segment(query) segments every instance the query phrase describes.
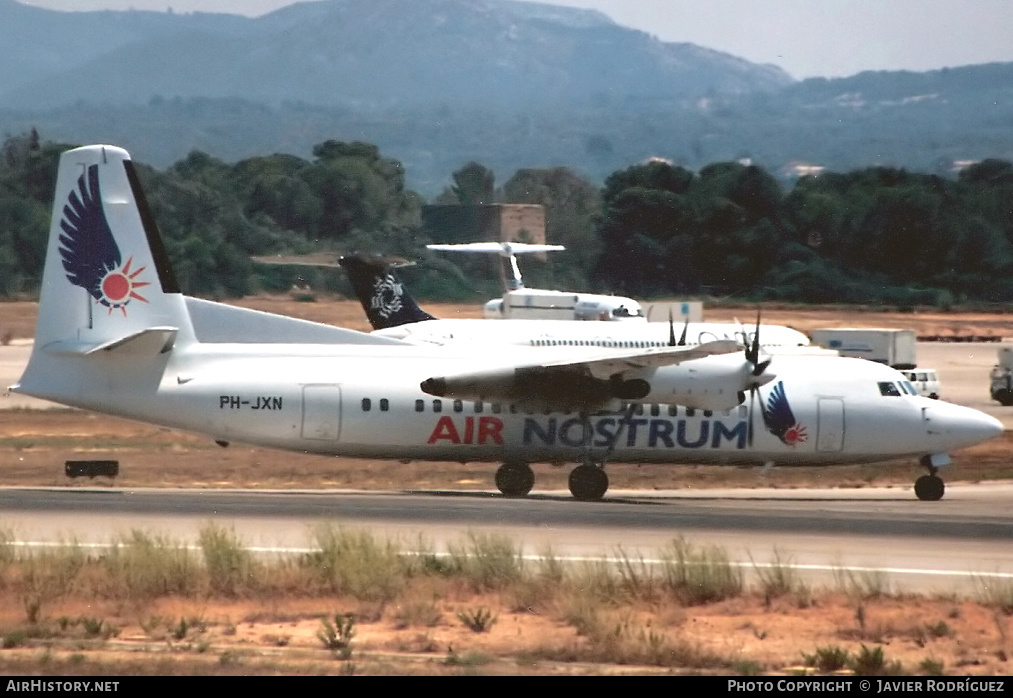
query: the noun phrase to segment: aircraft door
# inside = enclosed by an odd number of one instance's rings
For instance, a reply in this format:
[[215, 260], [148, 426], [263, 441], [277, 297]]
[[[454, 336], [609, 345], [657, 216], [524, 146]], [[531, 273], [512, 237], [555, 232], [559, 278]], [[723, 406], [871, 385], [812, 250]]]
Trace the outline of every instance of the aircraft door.
[[818, 403], [818, 424], [816, 450], [820, 452], [838, 452], [842, 450], [844, 434], [844, 401], [839, 398], [819, 398]]
[[339, 385], [309, 385], [303, 387], [303, 401], [302, 438], [306, 439], [335, 441], [339, 439], [341, 426], [341, 390]]

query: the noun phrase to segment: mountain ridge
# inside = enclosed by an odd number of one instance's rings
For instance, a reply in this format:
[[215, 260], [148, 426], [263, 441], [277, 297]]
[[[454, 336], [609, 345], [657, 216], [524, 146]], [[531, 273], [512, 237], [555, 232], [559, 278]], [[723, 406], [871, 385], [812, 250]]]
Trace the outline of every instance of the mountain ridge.
[[691, 44], [668, 44], [640, 31], [623, 27], [594, 11], [501, 0], [329, 0], [291, 5], [255, 18], [201, 13], [103, 12], [66, 13], [30, 7], [8, 0], [0, 8], [0, 62], [18, 67], [0, 79], [0, 105], [10, 108], [55, 107], [83, 100], [144, 103], [153, 97], [241, 97], [274, 103], [297, 101], [323, 106], [387, 107], [396, 104], [420, 105], [473, 99], [504, 106], [550, 102], [587, 103], [604, 94], [621, 98], [658, 94], [677, 96], [745, 92], [779, 88], [793, 81], [785, 72]]

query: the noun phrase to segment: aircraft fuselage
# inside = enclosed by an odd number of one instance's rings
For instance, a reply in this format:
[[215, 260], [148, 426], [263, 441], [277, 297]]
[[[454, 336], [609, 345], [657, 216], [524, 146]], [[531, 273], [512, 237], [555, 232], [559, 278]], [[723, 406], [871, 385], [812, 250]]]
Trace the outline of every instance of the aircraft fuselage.
[[[87, 358], [87, 370], [71, 372], [77, 384], [69, 401], [64, 373], [61, 401], [81, 407], [207, 435], [211, 438], [321, 454], [427, 460], [557, 462], [604, 454], [615, 441], [610, 460], [650, 463], [734, 463], [823, 464], [860, 462], [947, 451], [978, 441], [994, 427], [973, 410], [880, 387], [885, 383], [897, 387], [904, 378], [893, 369], [862, 360], [807, 356], [775, 357], [770, 368], [778, 379], [730, 410], [712, 411], [659, 402], [638, 404], [624, 425], [624, 410], [594, 413], [586, 421], [575, 412], [530, 413], [510, 404], [435, 398], [417, 386], [432, 374], [489, 365], [493, 357], [450, 356], [420, 346], [409, 361], [404, 347], [371, 346], [196, 344], [163, 355], [159, 362]], [[769, 401], [773, 385], [780, 385], [795, 422], [769, 430], [760, 405]], [[42, 350], [23, 379], [21, 390], [45, 399], [46, 351]], [[849, 363], [846, 374], [837, 369]]]

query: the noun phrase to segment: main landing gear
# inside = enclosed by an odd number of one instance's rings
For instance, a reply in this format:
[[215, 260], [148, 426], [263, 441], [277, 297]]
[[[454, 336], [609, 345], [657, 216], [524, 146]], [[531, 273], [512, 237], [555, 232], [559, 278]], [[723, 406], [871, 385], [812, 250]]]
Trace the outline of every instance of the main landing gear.
[[920, 477], [916, 479], [914, 486], [915, 493], [919, 500], [926, 501], [937, 501], [941, 499], [945, 492], [945, 485], [943, 481], [937, 474], [938, 468], [930, 462], [929, 458], [927, 457], [922, 459], [922, 465], [928, 470], [928, 474]]
[[[591, 457], [591, 447], [592, 427], [588, 413], [581, 413], [583, 436], [582, 441], [586, 446], [583, 462], [572, 470], [568, 479], [568, 486], [574, 498], [581, 501], [598, 501], [603, 498], [609, 487], [609, 479], [604, 470], [605, 463], [614, 450], [616, 443], [632, 417], [636, 404], [630, 404], [621, 419], [615, 434], [611, 438], [601, 459], [597, 460]], [[529, 493], [534, 483], [534, 475], [528, 463], [516, 461], [504, 462], [497, 470], [495, 480], [497, 487], [505, 497], [523, 497]]]
[[505, 462], [496, 470], [495, 481], [497, 487], [505, 497], [522, 497], [527, 495], [531, 490], [534, 484], [534, 474], [530, 466], [524, 462]]
[[609, 486], [609, 480], [603, 468], [604, 463], [597, 465], [592, 462], [586, 462], [572, 469], [568, 479], [568, 486], [575, 499], [583, 501], [597, 501], [603, 498]]
[[[571, 471], [568, 481], [570, 491], [575, 499], [583, 501], [597, 501], [603, 498], [609, 486], [609, 480], [602, 466], [589, 461], [576, 467]], [[496, 486], [504, 496], [514, 498], [523, 497], [530, 493], [534, 483], [534, 474], [530, 466], [523, 462], [505, 462], [497, 470], [495, 476]]]

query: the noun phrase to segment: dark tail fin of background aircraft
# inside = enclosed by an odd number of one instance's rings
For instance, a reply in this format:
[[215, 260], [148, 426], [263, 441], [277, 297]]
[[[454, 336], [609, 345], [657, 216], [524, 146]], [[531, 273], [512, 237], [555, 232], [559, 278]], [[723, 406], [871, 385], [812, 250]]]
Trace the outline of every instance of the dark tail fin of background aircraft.
[[358, 298], [374, 331], [437, 318], [422, 310], [415, 301], [405, 290], [401, 281], [394, 273], [395, 264], [389, 260], [376, 256], [352, 255], [341, 256], [339, 263], [346, 271]]

